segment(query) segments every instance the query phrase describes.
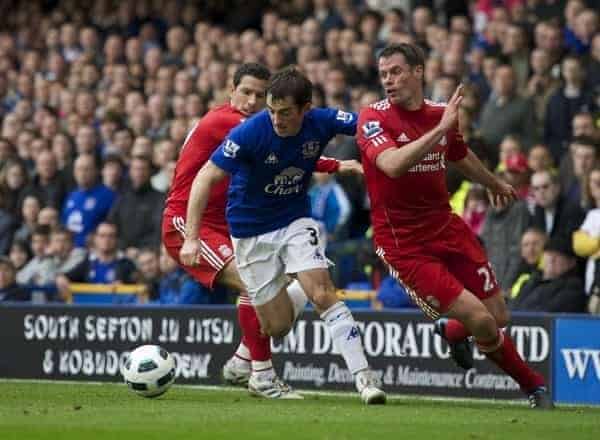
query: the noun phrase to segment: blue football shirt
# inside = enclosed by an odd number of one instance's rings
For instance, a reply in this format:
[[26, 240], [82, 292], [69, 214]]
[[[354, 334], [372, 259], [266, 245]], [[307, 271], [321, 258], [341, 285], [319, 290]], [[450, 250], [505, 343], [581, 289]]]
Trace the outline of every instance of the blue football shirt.
[[275, 132], [267, 110], [261, 111], [233, 129], [229, 135], [211, 157], [211, 161], [217, 166], [231, 174], [226, 213], [231, 235], [237, 238], [251, 237], [279, 229], [302, 217], [310, 217], [310, 203], [307, 192], [316, 163], [329, 141], [338, 134], [355, 136], [357, 114], [329, 108], [314, 108], [306, 113], [299, 134], [289, 137], [279, 137]]

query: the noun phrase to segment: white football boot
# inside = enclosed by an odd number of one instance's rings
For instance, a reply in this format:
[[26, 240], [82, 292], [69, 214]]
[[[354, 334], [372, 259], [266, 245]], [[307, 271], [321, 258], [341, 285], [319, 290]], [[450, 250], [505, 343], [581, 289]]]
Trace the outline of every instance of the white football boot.
[[305, 399], [302, 395], [293, 390], [292, 387], [287, 384], [275, 375], [257, 373], [250, 376], [248, 383], [248, 389], [251, 395], [270, 399]]
[[235, 356], [234, 356], [227, 361], [222, 370], [222, 379], [228, 384], [236, 386], [247, 386], [251, 373], [251, 363], [243, 360]]
[[363, 402], [368, 405], [377, 404], [386, 404], [386, 395], [384, 391], [380, 389], [381, 385], [380, 381], [370, 369], [366, 369], [357, 373], [355, 379], [357, 389]]

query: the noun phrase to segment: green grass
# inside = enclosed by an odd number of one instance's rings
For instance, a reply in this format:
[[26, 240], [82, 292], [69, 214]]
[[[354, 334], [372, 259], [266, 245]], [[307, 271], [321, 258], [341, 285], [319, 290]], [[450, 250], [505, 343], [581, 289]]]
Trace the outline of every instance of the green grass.
[[209, 390], [175, 386], [160, 399], [142, 399], [126, 389], [124, 385], [109, 384], [103, 385], [62, 383], [0, 382], [0, 440], [53, 439], [167, 440], [186, 439], [228, 440], [355, 439], [367, 440], [464, 439], [540, 440], [555, 439], [600, 439], [600, 408], [578, 407], [563, 407], [549, 412], [533, 411], [522, 405], [484, 401], [443, 401], [414, 398], [391, 398], [387, 406], [367, 407], [361, 404], [356, 396], [307, 395], [304, 401], [269, 401], [250, 397], [244, 390]]

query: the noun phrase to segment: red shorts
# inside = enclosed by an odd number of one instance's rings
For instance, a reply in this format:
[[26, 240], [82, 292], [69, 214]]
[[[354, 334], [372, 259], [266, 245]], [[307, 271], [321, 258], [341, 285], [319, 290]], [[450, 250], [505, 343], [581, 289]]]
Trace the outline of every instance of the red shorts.
[[435, 319], [447, 311], [465, 288], [481, 299], [490, 298], [498, 292], [498, 283], [484, 249], [468, 226], [457, 216], [453, 215], [448, 225], [439, 235], [400, 247], [377, 245], [377, 253], [389, 267], [391, 275], [401, 283], [413, 300], [430, 318]]
[[185, 222], [184, 217], [167, 215], [163, 217], [162, 230], [162, 240], [165, 247], [170, 256], [176, 260], [180, 266], [196, 280], [208, 288], [213, 288], [213, 285], [219, 273], [234, 257], [233, 249], [227, 225], [225, 223], [222, 227], [216, 226], [201, 226], [199, 236], [202, 245], [201, 254], [202, 258], [198, 265], [194, 266], [186, 266], [182, 264], [179, 258], [179, 253], [184, 241]]

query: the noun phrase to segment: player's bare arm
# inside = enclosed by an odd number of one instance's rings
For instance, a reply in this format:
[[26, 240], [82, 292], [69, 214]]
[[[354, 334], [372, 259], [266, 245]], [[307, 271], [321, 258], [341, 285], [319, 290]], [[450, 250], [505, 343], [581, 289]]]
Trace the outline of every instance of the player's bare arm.
[[203, 212], [205, 210], [212, 187], [227, 176], [226, 172], [215, 165], [212, 161], [208, 161], [198, 172], [193, 181], [187, 206], [185, 233], [185, 240], [180, 251], [180, 259], [184, 265], [193, 266], [198, 260], [200, 256], [200, 243], [198, 240], [198, 232]]
[[474, 153], [469, 149], [467, 155], [462, 159], [453, 163], [459, 171], [469, 179], [486, 187], [492, 204], [496, 207], [503, 208], [516, 199], [517, 195], [515, 189], [510, 185], [489, 171]]
[[430, 131], [416, 140], [397, 149], [389, 149], [379, 154], [376, 160], [377, 167], [387, 175], [392, 178], [396, 178], [404, 174], [411, 168], [422, 160], [424, 156], [432, 150], [439, 143], [442, 138], [451, 128], [456, 127], [458, 119], [458, 110], [462, 97], [462, 85], [459, 85], [447, 105], [438, 125]]

